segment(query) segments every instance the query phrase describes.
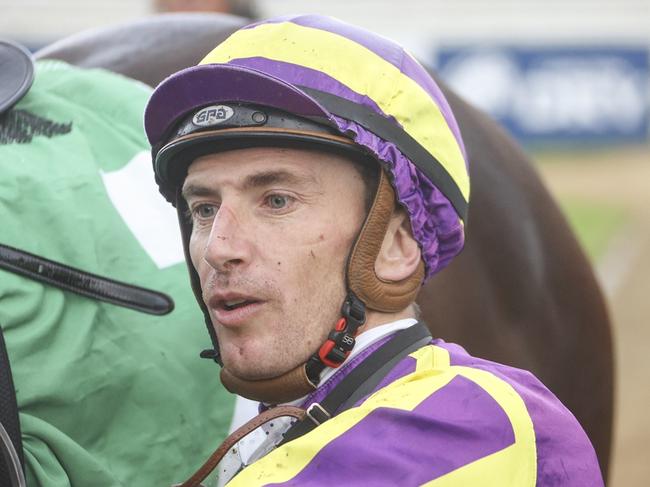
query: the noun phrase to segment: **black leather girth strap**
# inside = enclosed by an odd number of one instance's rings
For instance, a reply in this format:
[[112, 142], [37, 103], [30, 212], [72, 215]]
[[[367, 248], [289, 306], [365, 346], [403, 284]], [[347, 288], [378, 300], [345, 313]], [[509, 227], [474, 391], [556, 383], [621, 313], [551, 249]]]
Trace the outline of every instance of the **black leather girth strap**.
[[[19, 458], [21, 469], [24, 464], [21, 434], [16, 397], [8, 356], [1, 327], [0, 328], [0, 421], [7, 433]], [[0, 445], [0, 475], [0, 485], [5, 486], [10, 486], [14, 485], [11, 469], [11, 464], [8, 458], [4, 458], [5, 449]]]
[[[338, 412], [353, 406], [357, 401], [370, 393], [400, 360], [409, 354], [427, 344], [431, 339], [431, 335], [427, 327], [420, 322], [411, 327], [398, 331], [391, 339], [376, 350], [346, 376], [320, 403], [309, 405], [307, 409], [307, 417], [290, 428], [285, 435], [280, 445], [300, 437], [314, 429], [317, 425], [325, 421]], [[311, 416], [317, 420], [312, 420]]]
[[80, 270], [0, 243], [0, 269], [4, 269], [45, 284], [50, 285], [91, 298], [146, 313], [157, 315], [163, 315], [172, 311], [174, 307], [174, 301], [166, 294], [117, 281]]

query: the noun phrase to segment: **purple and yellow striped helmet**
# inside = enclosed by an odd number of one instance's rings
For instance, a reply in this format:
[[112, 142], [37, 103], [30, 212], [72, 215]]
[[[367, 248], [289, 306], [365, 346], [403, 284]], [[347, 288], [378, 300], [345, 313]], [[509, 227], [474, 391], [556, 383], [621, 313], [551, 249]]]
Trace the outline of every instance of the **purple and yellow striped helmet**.
[[[163, 194], [173, 203], [179, 184], [178, 154], [198, 141], [210, 142], [212, 152], [220, 151], [219, 142], [235, 137], [267, 136], [283, 132], [281, 128], [264, 129], [265, 113], [245, 127], [225, 123], [201, 124], [196, 116], [210, 117], [209, 110], [229, 110], [229, 106], [257, 106], [288, 113], [305, 121], [306, 126], [284, 130], [284, 137], [292, 138], [312, 134], [303, 140], [344, 144], [343, 139], [364, 150], [380, 163], [394, 190], [396, 199], [408, 212], [414, 236], [421, 246], [425, 280], [441, 269], [462, 249], [469, 194], [469, 180], [465, 153], [458, 126], [440, 89], [422, 66], [399, 45], [375, 34], [328, 17], [305, 15], [278, 18], [250, 25], [236, 32], [207, 55], [198, 66], [185, 69], [164, 80], [155, 90], [146, 109], [145, 126], [153, 151], [156, 178]], [[328, 129], [321, 135], [310, 127], [310, 122]], [[221, 118], [233, 116], [229, 111]]]

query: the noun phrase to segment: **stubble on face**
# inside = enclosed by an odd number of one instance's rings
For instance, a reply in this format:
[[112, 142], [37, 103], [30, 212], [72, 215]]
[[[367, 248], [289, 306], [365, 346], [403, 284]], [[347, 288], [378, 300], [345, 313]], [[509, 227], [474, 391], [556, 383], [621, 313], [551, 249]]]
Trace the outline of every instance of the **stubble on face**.
[[[342, 156], [289, 149], [257, 148], [212, 155], [195, 162], [190, 169], [186, 183], [199, 181], [219, 190], [222, 205], [235, 215], [238, 223], [230, 228], [213, 225], [210, 234], [193, 235], [190, 245], [190, 253], [200, 278], [206, 305], [216, 293], [234, 291], [257, 298], [264, 303], [251, 319], [236, 326], [223, 326], [213, 308], [208, 307], [219, 340], [224, 365], [236, 376], [247, 379], [259, 379], [277, 376], [305, 362], [324, 341], [340, 315], [340, 307], [345, 297], [344, 272], [347, 256], [364, 216], [363, 183], [357, 171]], [[313, 183], [302, 188], [273, 183], [261, 191], [284, 191], [297, 197], [296, 210], [270, 219], [256, 206], [258, 200], [238, 183], [268, 168], [271, 160], [284, 170], [308, 177]], [[247, 249], [230, 263], [212, 260], [205, 253], [209, 245], [219, 245], [214, 229], [222, 233], [219, 237], [233, 239], [227, 244]]]

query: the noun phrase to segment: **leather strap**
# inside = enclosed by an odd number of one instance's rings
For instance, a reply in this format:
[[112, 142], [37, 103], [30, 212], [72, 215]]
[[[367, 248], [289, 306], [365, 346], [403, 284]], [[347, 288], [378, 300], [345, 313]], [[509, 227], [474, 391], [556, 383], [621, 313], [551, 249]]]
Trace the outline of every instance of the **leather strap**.
[[24, 479], [21, 485], [19, 480], [23, 474], [23, 452], [21, 434], [15, 390], [8, 356], [1, 327], [0, 328], [0, 429], [2, 455], [0, 455], [0, 485], [5, 486], [24, 485]]
[[3, 465], [9, 470], [0, 477], [3, 486], [12, 487], [26, 487], [26, 484], [21, 464], [16, 451], [2, 423], [0, 423], [0, 449], [2, 453]]
[[232, 448], [244, 437], [262, 425], [274, 419], [281, 417], [293, 417], [301, 422], [305, 416], [305, 410], [292, 406], [278, 406], [262, 413], [249, 421], [229, 435], [200, 468], [187, 480], [181, 484], [177, 484], [173, 487], [199, 487], [201, 482], [214, 470], [227, 452]]
[[34, 280], [41, 283], [49, 285], [87, 297], [146, 313], [157, 315], [163, 315], [172, 311], [174, 307], [174, 301], [166, 294], [121, 282], [83, 271], [0, 243], [0, 268]]

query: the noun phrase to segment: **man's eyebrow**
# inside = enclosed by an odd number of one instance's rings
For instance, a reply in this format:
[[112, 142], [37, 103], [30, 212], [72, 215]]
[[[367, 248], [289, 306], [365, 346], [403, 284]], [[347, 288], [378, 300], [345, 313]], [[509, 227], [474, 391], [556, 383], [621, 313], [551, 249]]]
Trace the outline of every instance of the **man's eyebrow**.
[[193, 197], [203, 197], [214, 196], [216, 192], [212, 189], [206, 186], [199, 185], [195, 184], [190, 184], [183, 187], [181, 193], [183, 198], [186, 200]]
[[242, 186], [245, 189], [257, 188], [280, 183], [295, 185], [302, 185], [315, 182], [316, 180], [313, 176], [309, 175], [296, 174], [285, 170], [269, 170], [253, 174], [246, 177]]

